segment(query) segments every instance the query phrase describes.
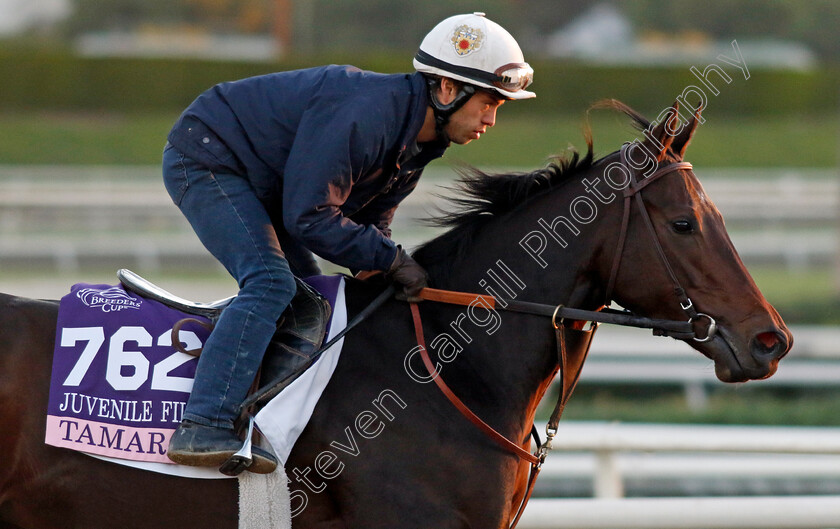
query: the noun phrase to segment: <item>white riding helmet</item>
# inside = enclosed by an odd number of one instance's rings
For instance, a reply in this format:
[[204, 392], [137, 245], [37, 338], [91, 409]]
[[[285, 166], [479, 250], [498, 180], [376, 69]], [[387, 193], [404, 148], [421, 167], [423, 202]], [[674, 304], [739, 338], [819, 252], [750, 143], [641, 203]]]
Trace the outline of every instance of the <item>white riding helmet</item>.
[[536, 97], [535, 93], [524, 90], [533, 80], [533, 70], [524, 60], [523, 53], [514, 38], [501, 26], [485, 17], [484, 13], [477, 12], [472, 14], [456, 15], [443, 20], [429, 32], [423, 40], [413, 62], [415, 69], [420, 72], [454, 79], [493, 91], [509, 99], [526, 99]]

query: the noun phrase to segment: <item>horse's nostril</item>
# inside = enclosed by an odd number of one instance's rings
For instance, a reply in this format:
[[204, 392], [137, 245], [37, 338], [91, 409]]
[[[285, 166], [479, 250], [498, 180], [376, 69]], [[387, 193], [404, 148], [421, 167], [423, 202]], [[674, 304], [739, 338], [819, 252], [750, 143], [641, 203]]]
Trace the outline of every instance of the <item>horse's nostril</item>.
[[757, 359], [760, 357], [766, 359], [777, 359], [782, 357], [786, 353], [788, 348], [785, 336], [778, 332], [774, 331], [758, 333], [753, 340], [752, 348], [753, 356]]
[[774, 332], [764, 332], [756, 335], [756, 340], [766, 349], [770, 350], [775, 346], [780, 343], [779, 336]]

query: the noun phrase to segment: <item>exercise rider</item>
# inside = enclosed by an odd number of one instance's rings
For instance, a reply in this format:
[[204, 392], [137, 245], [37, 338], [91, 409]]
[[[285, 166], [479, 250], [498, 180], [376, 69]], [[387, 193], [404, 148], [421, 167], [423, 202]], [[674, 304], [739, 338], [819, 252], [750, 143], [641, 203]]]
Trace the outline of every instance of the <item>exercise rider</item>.
[[[442, 155], [450, 143], [467, 144], [494, 126], [497, 108], [506, 100], [533, 98], [535, 94], [525, 90], [534, 76], [514, 38], [500, 26], [479, 13], [447, 17], [424, 38], [413, 62], [417, 73], [384, 75], [346, 66], [328, 66], [264, 75], [218, 85], [200, 95], [182, 114], [169, 134], [162, 160], [165, 187], [206, 247], [238, 282], [239, 294], [222, 313], [199, 358], [193, 387], [182, 421], [169, 442], [168, 457], [179, 464], [219, 467], [243, 445], [232, 428], [281, 314], [296, 292], [293, 275], [304, 277], [320, 273], [312, 254], [353, 270], [381, 270], [411, 297], [426, 285], [426, 273], [407, 252], [391, 240], [389, 226], [397, 206], [415, 187], [426, 164]], [[250, 472], [271, 473], [278, 463], [273, 453], [254, 447]]]

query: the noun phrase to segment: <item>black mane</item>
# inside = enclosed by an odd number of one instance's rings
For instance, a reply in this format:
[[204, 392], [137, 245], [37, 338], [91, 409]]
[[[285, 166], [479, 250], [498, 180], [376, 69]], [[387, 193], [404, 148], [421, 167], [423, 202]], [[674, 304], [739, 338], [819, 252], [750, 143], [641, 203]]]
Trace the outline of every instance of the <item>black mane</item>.
[[436, 217], [425, 221], [428, 225], [450, 228], [446, 232], [419, 247], [414, 253], [414, 258], [426, 268], [432, 277], [441, 280], [454, 261], [462, 256], [465, 248], [479, 230], [492, 219], [504, 215], [534, 196], [544, 193], [591, 167], [593, 163], [592, 145], [589, 141], [587, 153], [582, 159], [577, 151], [573, 151], [569, 157], [556, 157], [544, 168], [528, 173], [521, 172], [501, 174], [489, 174], [475, 168], [463, 169], [453, 189], [458, 197], [446, 198], [455, 207]]
[[[592, 167], [597, 161], [593, 160], [593, 143], [588, 123], [584, 133], [588, 151], [582, 159], [576, 150], [566, 157], [555, 157], [544, 168], [531, 172], [521, 172], [497, 174], [487, 174], [476, 168], [469, 168], [459, 171], [459, 178], [452, 189], [457, 196], [446, 198], [455, 207], [436, 218], [425, 220], [428, 225], [449, 228], [445, 233], [421, 245], [413, 254], [415, 259], [428, 270], [432, 278], [438, 281], [445, 280], [455, 261], [462, 257], [467, 244], [473, 239], [476, 233], [492, 219], [497, 218], [511, 211], [528, 200], [558, 186]], [[640, 114], [620, 101], [610, 99], [597, 103], [590, 108], [607, 108], [621, 111], [631, 117], [634, 126], [642, 130], [650, 126], [650, 122]]]

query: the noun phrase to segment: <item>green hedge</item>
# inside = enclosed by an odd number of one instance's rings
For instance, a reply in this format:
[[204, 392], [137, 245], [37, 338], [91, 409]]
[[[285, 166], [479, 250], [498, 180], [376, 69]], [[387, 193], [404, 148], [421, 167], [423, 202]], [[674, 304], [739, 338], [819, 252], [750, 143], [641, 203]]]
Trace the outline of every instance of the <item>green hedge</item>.
[[[734, 67], [724, 68], [731, 78], [730, 84], [710, 76], [719, 92], [716, 96], [691, 74], [688, 67], [670, 68], [633, 68], [613, 69], [588, 67], [577, 65], [547, 64], [538, 72], [539, 85], [535, 82], [534, 89], [538, 90], [543, 109], [586, 109], [592, 102], [605, 98], [618, 98], [652, 118], [681, 95], [690, 85], [700, 88], [707, 97], [707, 114], [747, 116], [778, 115], [821, 115], [827, 111], [836, 112], [840, 95], [840, 77], [837, 71], [820, 71], [808, 73], [751, 69], [749, 79], [745, 79], [742, 73]], [[700, 96], [690, 92], [684, 97], [692, 106], [697, 104]], [[706, 64], [697, 66], [702, 71]]]
[[[9, 111], [26, 109], [139, 112], [183, 108], [202, 91], [219, 82], [275, 71], [328, 63], [350, 63], [374, 71], [395, 72], [412, 70], [409, 58], [393, 56], [359, 56], [352, 59], [337, 57], [265, 63], [248, 63], [192, 60], [84, 58], [60, 51], [0, 51], [0, 110]], [[650, 68], [606, 68], [569, 63], [544, 61], [535, 63], [536, 81], [532, 88], [540, 95], [536, 100], [516, 106], [515, 113], [579, 113], [597, 99], [610, 97], [620, 99], [652, 117], [681, 94], [688, 85], [701, 85], [686, 67]], [[735, 115], [817, 115], [837, 111], [840, 72], [834, 68], [805, 73], [750, 69], [750, 79], [746, 80], [737, 68], [719, 63], [733, 78], [729, 84], [719, 80], [715, 83], [721, 91], [716, 97], [708, 93], [708, 112]], [[698, 98], [693, 95], [688, 98], [693, 104]], [[701, 71], [706, 64], [697, 64]]]

